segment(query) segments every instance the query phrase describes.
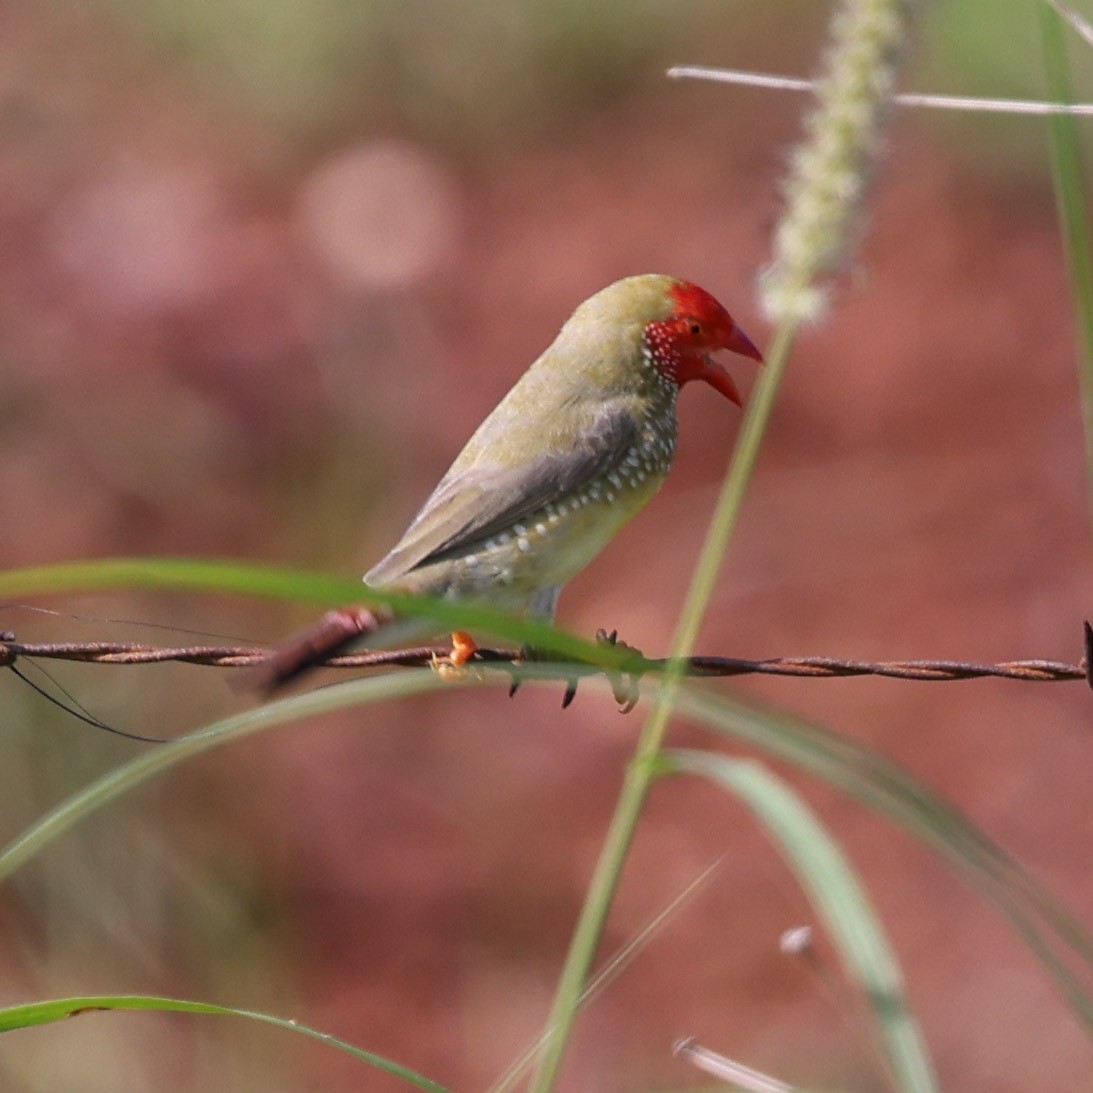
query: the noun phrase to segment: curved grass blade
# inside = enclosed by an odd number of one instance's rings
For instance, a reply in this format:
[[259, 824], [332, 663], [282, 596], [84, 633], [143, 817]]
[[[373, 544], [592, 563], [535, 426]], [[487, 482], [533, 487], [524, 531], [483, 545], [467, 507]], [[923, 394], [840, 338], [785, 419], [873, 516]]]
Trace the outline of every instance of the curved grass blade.
[[1055, 980], [1075, 1013], [1093, 1034], [1093, 996], [1069, 965], [1066, 949], [1089, 970], [1093, 970], [1093, 934], [1017, 862], [955, 808], [898, 765], [860, 743], [787, 714], [764, 712], [694, 687], [684, 687], [679, 694], [677, 710], [732, 739], [753, 745], [768, 755], [786, 760], [866, 805], [908, 832], [947, 862], [998, 909]]
[[418, 694], [442, 686], [447, 688], [462, 685], [451, 681], [442, 681], [428, 668], [359, 679], [294, 696], [218, 721], [199, 731], [147, 752], [94, 781], [53, 808], [0, 851], [0, 883], [30, 860], [48, 844], [82, 820], [137, 786], [185, 761], [209, 750], [303, 718], [348, 707]]
[[[904, 829], [935, 852], [996, 906], [1055, 980], [1075, 1012], [1093, 1032], [1093, 998], [1069, 966], [1060, 941], [1089, 968], [1093, 968], [1093, 936], [1038, 882], [958, 811], [893, 762], [861, 744], [789, 715], [765, 712], [711, 693], [696, 684], [685, 683], [675, 696], [678, 712], [732, 739], [745, 742], [775, 758], [781, 758], [851, 796]], [[144, 755], [93, 782], [46, 814], [0, 851], [0, 882], [80, 821], [134, 787], [193, 756], [260, 731], [323, 712], [415, 694], [439, 686], [458, 686], [422, 669], [359, 679], [279, 701], [225, 720]], [[592, 679], [589, 685], [603, 692], [603, 680]]]
[[[1093, 514], [1093, 258], [1090, 253], [1090, 220], [1086, 203], [1089, 184], [1084, 177], [1080, 142], [1073, 118], [1063, 115], [1050, 118], [1050, 144], [1052, 172], [1061, 239], [1064, 249], [1076, 326], [1076, 354], [1078, 359], [1080, 397], [1084, 427], [1087, 468], [1087, 486], [1091, 518]], [[1064, 19], [1070, 21], [1070, 14], [1056, 4], [1037, 4], [1040, 21], [1044, 66], [1051, 97], [1059, 103], [1072, 102], [1069, 67], [1064, 36]]]
[[429, 1093], [450, 1093], [446, 1088], [395, 1062], [298, 1022], [261, 1012], [206, 1003], [155, 996], [131, 995], [105, 995], [101, 996], [82, 996], [42, 1001], [0, 1009], [0, 1033], [51, 1023], [90, 1012], [109, 1011], [149, 1011], [237, 1017], [270, 1025], [317, 1040]]
[[831, 937], [850, 978], [865, 999], [882, 1056], [899, 1089], [907, 1093], [937, 1093], [936, 1079], [920, 1029], [908, 1005], [900, 966], [865, 889], [836, 842], [801, 798], [783, 781], [755, 759], [737, 759], [702, 751], [666, 751], [657, 759], [657, 770], [668, 774], [689, 773], [705, 777], [744, 802], [758, 818], [788, 860]]
[[391, 606], [400, 615], [435, 619], [439, 630], [471, 629], [579, 661], [615, 668], [635, 659], [633, 650], [585, 641], [541, 620], [516, 618], [498, 611], [481, 602], [465, 601], [455, 602], [434, 597], [386, 594], [356, 581], [299, 570], [246, 563], [182, 558], [112, 558], [0, 571], [0, 599], [47, 594], [71, 594], [131, 589], [156, 589], [306, 600], [329, 606], [356, 602]]

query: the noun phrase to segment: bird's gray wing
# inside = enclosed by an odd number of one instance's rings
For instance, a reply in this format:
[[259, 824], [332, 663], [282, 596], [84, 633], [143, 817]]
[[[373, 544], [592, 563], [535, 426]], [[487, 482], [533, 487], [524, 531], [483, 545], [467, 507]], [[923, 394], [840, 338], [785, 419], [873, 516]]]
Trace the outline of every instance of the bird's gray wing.
[[550, 504], [562, 500], [617, 468], [637, 439], [639, 425], [627, 408], [620, 407], [598, 414], [593, 428], [583, 432], [580, 442], [563, 452], [540, 453], [510, 468], [491, 461], [488, 447], [469, 467], [446, 474], [392, 551], [365, 575], [366, 582], [376, 587], [396, 580], [417, 568], [476, 551], [493, 536], [535, 516]]

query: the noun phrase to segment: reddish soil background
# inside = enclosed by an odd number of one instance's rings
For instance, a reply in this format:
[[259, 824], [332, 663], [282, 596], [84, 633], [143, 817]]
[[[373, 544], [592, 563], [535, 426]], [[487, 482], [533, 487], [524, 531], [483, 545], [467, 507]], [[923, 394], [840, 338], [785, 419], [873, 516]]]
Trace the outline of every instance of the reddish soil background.
[[[562, 126], [491, 147], [457, 146], [400, 118], [309, 138], [183, 92], [113, 26], [8, 12], [5, 140], [0, 148], [0, 373], [3, 377], [0, 558], [5, 567], [111, 555], [169, 554], [255, 559], [355, 575], [388, 548], [468, 434], [583, 297], [628, 272], [677, 272], [713, 290], [760, 345], [769, 337], [753, 292], [779, 210], [778, 185], [801, 100], [659, 80], [581, 104]], [[176, 994], [290, 1015], [415, 1068], [455, 1090], [485, 1089], [537, 1036], [640, 722], [589, 689], [563, 714], [555, 688], [487, 689], [358, 710], [255, 738], [185, 766], [59, 842], [0, 893], [0, 1002], [104, 990]], [[1077, 660], [1093, 597], [1089, 512], [1071, 308], [1046, 168], [984, 171], [924, 120], [898, 116], [872, 195], [864, 245], [834, 291], [831, 318], [801, 336], [700, 646], [718, 655]], [[807, 1087], [885, 1089], [856, 1004], [830, 987], [839, 970], [821, 938], [822, 974], [778, 953], [779, 933], [812, 917], [792, 877], [743, 809], [706, 788], [678, 781], [655, 789], [603, 948], [615, 952], [714, 861], [718, 869], [583, 1013], [562, 1087], [601, 1091], [695, 1087], [702, 1081], [669, 1051], [682, 1035]], [[824, 723], [893, 757], [956, 805], [1088, 921], [1093, 699], [1083, 685], [760, 679], [713, 686]], [[1089, 1040], [1046, 975], [993, 909], [946, 866], [871, 812], [786, 770], [859, 866], [898, 952], [944, 1087], [997, 1092], [1084, 1086], [1093, 1070]], [[338, 1053], [274, 1031], [177, 1018], [102, 1016], [18, 1035], [0, 1070], [9, 1089], [405, 1089]], [[650, 654], [666, 650], [740, 417], [703, 389], [682, 398], [680, 455], [666, 490], [563, 595], [560, 620], [580, 633], [607, 625]], [[58, 716], [10, 679], [4, 682], [5, 839], [58, 800], [138, 751]], [[53, 620], [14, 609], [0, 621], [26, 638], [149, 637], [109, 616], [270, 640], [308, 617], [309, 607], [136, 594], [51, 605], [82, 618]], [[248, 703], [210, 669], [76, 669], [58, 674], [101, 717], [134, 730], [179, 733]], [[710, 735], [680, 722], [673, 743], [707, 746]], [[753, 368], [731, 365], [745, 391]]]

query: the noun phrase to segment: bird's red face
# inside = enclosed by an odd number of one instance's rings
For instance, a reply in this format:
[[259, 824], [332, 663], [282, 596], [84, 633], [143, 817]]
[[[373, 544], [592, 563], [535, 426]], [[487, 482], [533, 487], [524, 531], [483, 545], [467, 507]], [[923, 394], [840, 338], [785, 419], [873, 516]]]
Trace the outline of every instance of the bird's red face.
[[718, 301], [702, 288], [688, 282], [679, 281], [668, 291], [675, 309], [667, 319], [650, 322], [645, 329], [645, 340], [653, 356], [654, 363], [660, 373], [680, 386], [693, 380], [703, 380], [738, 405], [742, 404], [741, 397], [731, 377], [724, 367], [710, 359], [709, 354], [722, 348], [763, 362], [760, 352]]

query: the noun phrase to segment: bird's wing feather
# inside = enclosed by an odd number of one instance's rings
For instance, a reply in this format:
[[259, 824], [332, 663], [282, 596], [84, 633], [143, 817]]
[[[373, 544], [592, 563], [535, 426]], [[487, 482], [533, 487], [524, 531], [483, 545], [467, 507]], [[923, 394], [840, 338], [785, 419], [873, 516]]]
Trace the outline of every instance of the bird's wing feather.
[[491, 460], [489, 446], [467, 468], [448, 472], [392, 551], [366, 574], [365, 581], [374, 586], [388, 584], [417, 568], [477, 550], [493, 536], [535, 516], [552, 502], [560, 501], [616, 468], [632, 447], [640, 427], [627, 407], [615, 406], [597, 415], [593, 428], [584, 433], [581, 443], [564, 452], [541, 453], [510, 468]]

